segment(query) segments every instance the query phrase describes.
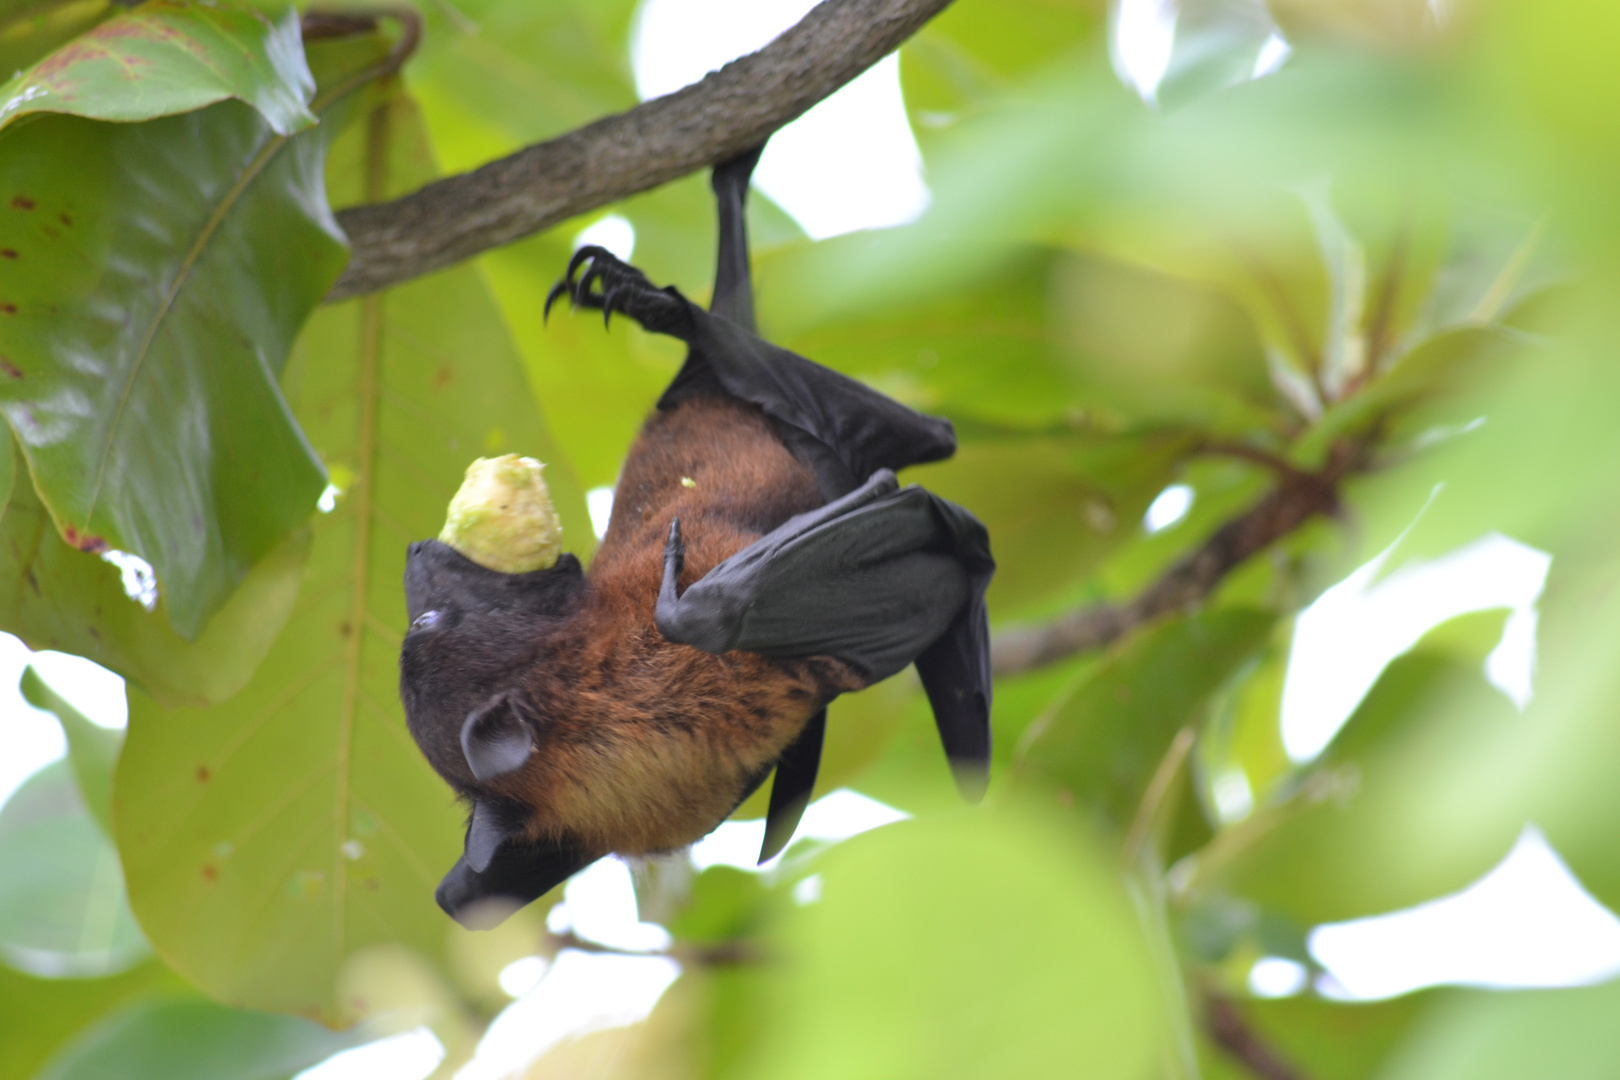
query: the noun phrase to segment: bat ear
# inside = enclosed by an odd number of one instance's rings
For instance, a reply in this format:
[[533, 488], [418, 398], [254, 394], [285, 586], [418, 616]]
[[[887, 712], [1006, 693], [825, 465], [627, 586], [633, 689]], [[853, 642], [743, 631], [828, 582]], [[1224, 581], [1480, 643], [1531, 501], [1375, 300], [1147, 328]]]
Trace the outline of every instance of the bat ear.
[[500, 694], [469, 714], [462, 727], [461, 742], [465, 758], [475, 778], [481, 782], [486, 782], [519, 769], [527, 762], [533, 747], [533, 732], [520, 716], [510, 694]]
[[464, 860], [472, 870], [481, 873], [487, 870], [506, 841], [521, 830], [488, 803], [480, 802], [475, 804], [473, 816], [466, 835]]
[[595, 856], [567, 844], [552, 843], [528, 844], [511, 842], [516, 831], [505, 826], [498, 813], [486, 804], [476, 804], [473, 821], [468, 830], [466, 854], [458, 860], [436, 890], [436, 899], [444, 911], [469, 929], [489, 929], [595, 860]]

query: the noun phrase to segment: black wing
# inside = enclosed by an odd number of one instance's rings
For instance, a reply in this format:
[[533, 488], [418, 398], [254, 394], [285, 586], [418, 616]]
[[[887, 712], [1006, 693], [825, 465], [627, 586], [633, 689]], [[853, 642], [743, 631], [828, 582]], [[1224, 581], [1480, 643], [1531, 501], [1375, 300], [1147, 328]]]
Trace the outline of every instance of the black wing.
[[994, 570], [986, 530], [968, 511], [921, 488], [899, 487], [892, 472], [880, 470], [858, 489], [813, 512], [799, 515], [713, 568], [682, 595], [675, 591], [682, 560], [678, 523], [672, 529], [655, 621], [666, 638], [717, 653], [740, 649], [778, 657], [834, 656], [875, 683], [916, 660], [948, 755], [968, 796], [977, 797], [988, 765], [990, 682], [988, 631], [983, 596]]
[[780, 852], [792, 837], [809, 803], [818, 773], [826, 726], [827, 710], [823, 707], [812, 716], [801, 733], [785, 750], [777, 764], [766, 821], [766, 829], [758, 861], [761, 865]]

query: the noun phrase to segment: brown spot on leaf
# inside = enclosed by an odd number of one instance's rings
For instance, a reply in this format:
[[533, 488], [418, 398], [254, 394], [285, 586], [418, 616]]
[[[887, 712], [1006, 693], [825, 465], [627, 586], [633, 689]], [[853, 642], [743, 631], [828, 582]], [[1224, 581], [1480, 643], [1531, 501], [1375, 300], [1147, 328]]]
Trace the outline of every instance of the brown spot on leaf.
[[22, 194], [17, 194], [11, 201], [11, 206], [16, 209], [23, 210], [31, 210], [35, 208], [36, 204], [34, 200]]
[[60, 234], [55, 228], [47, 225], [48, 226], [43, 226], [41, 230], [46, 237], [53, 240], [59, 238]]
[[74, 526], [70, 524], [63, 528], [64, 539], [71, 545], [82, 551], [94, 554], [99, 554], [108, 550], [109, 546], [104, 538], [88, 533], [81, 532]]
[[58, 219], [65, 227], [72, 227], [74, 222], [71, 216], [64, 212], [58, 214]]
[[0, 313], [9, 314], [14, 314], [18, 311], [15, 304], [8, 302], [0, 302]]
[[340, 636], [346, 639], [350, 637], [353, 632], [353, 626], [347, 619], [339, 623], [338, 630]]
[[437, 368], [433, 378], [433, 387], [436, 389], [442, 389], [450, 384], [453, 377], [453, 373], [448, 365], [442, 365]]
[[206, 765], [199, 765], [195, 773], [197, 780], [201, 783], [207, 783], [211, 778], [211, 771]]
[[217, 879], [218, 873], [217, 869], [211, 864], [205, 863], [202, 867], [202, 875], [206, 880], [211, 882]]
[[0, 256], [10, 260], [15, 260], [19, 257], [17, 251], [11, 248], [0, 249]]
[[370, 877], [365, 880], [365, 888], [370, 891], [375, 891], [380, 888], [380, 880], [375, 877]]
[[24, 378], [24, 372], [12, 363], [8, 357], [0, 356], [0, 371], [13, 380], [19, 380]]

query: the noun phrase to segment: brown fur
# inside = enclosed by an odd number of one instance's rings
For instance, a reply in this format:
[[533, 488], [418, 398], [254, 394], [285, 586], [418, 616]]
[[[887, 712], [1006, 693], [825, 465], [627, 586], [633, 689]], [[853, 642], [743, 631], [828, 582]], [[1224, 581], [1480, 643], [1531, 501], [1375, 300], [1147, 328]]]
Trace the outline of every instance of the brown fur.
[[803, 728], [808, 718], [834, 696], [862, 685], [848, 666], [830, 658], [775, 660], [740, 651], [718, 656], [666, 641], [654, 626], [654, 607], [663, 573], [664, 542], [672, 519], [679, 517], [687, 546], [682, 589], [792, 515], [816, 508], [822, 502], [812, 473], [785, 448], [759, 409], [731, 398], [711, 397], [688, 401], [647, 421], [623, 468], [609, 529], [590, 569], [584, 607], [548, 639], [523, 685], [543, 720], [541, 743], [525, 767], [488, 785], [490, 791], [530, 806], [529, 839], [573, 837], [588, 850], [638, 855], [674, 849], [699, 839], [729, 814]]

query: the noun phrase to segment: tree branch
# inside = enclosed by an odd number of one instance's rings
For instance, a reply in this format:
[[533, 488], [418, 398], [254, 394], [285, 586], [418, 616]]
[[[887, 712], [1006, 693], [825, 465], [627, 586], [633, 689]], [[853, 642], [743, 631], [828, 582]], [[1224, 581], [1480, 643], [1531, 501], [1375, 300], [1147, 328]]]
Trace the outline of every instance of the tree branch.
[[1280, 1057], [1250, 1026], [1235, 1003], [1226, 998], [1211, 994], [1204, 997], [1206, 1029], [1211, 1040], [1262, 1080], [1303, 1080], [1302, 1074]]
[[898, 47], [951, 0], [827, 0], [765, 48], [732, 62], [698, 83], [460, 175], [445, 178], [392, 202], [354, 207], [336, 214], [353, 250], [350, 263], [326, 299], [338, 300], [388, 287], [523, 238], [566, 219], [661, 185], [759, 144]]
[[1248, 510], [1225, 524], [1194, 552], [1176, 564], [1130, 602], [1121, 605], [1103, 604], [1071, 612], [1039, 626], [1008, 629], [997, 635], [992, 644], [992, 664], [995, 675], [1013, 675], [1036, 669], [1079, 653], [1105, 647], [1145, 622], [1195, 604], [1205, 598], [1230, 571], [1317, 515], [1334, 513], [1338, 505], [1335, 487], [1344, 474], [1360, 465], [1365, 446], [1341, 446], [1321, 474], [1290, 471], [1282, 474], [1278, 485]]

